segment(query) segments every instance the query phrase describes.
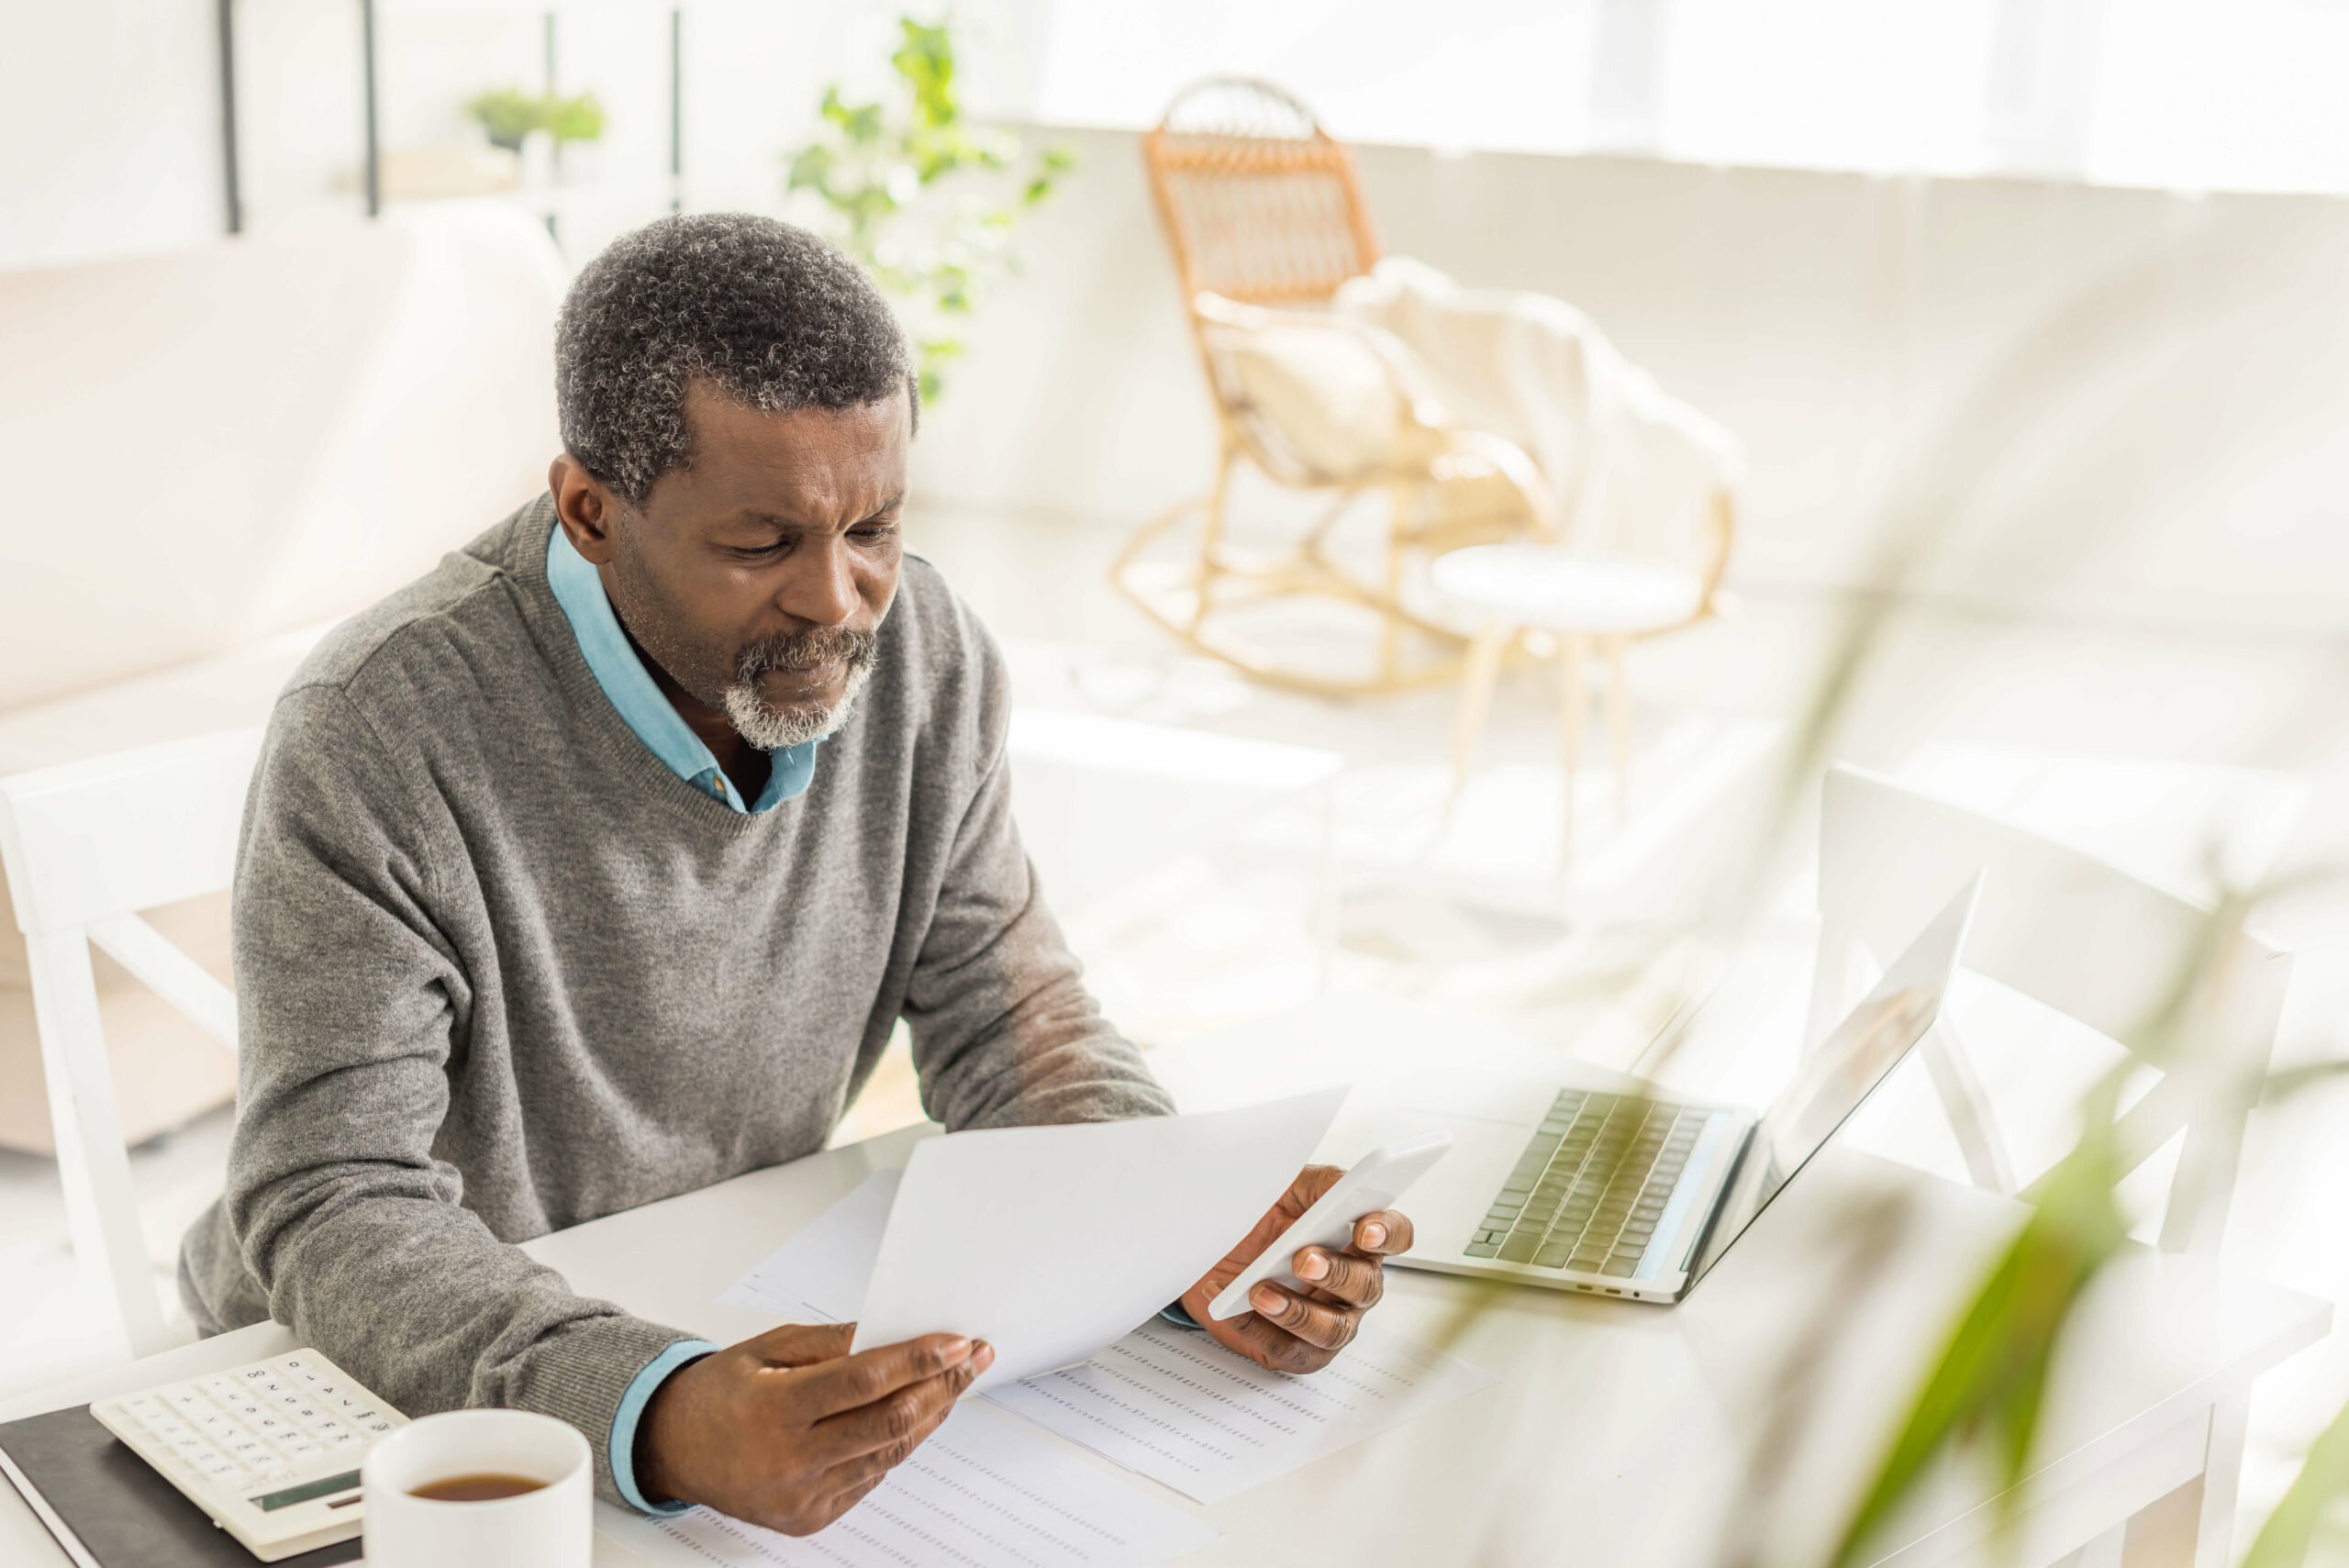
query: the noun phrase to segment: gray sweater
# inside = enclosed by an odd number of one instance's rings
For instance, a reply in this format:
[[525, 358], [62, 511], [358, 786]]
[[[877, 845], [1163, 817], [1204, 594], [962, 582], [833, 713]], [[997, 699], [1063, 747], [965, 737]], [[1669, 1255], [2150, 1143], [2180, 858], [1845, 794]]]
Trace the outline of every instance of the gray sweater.
[[763, 814], [741, 816], [675, 776], [630, 730], [598, 686], [544, 577], [551, 505], [541, 499], [328, 637], [279, 699], [247, 807], [232, 901], [240, 1045], [239, 1114], [224, 1195], [183, 1242], [182, 1295], [206, 1333], [274, 1318], [410, 1415], [476, 1404], [534, 1409], [571, 1421], [596, 1445], [600, 1488], [614, 1497], [606, 1445], [626, 1385], [682, 1333], [578, 1295], [513, 1243], [818, 1151], [874, 1067], [898, 1018], [907, 1020], [926, 1109], [951, 1129], [1110, 1118], [1172, 1109], [1133, 1050], [1102, 1020], [1039, 893], [1012, 825], [1004, 751], [1009, 696], [998, 651], [930, 564], [908, 558], [871, 683], [804, 794]]

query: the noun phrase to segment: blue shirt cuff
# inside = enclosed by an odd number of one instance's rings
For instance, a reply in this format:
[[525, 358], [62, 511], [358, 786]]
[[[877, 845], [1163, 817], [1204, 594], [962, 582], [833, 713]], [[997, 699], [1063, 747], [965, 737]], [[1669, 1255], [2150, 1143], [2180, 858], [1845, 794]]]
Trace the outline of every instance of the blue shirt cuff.
[[1202, 1327], [1178, 1301], [1162, 1308], [1158, 1316], [1163, 1320], [1179, 1327], [1191, 1329], [1198, 1329]]
[[632, 1464], [639, 1423], [655, 1391], [669, 1375], [689, 1362], [720, 1348], [710, 1342], [695, 1340], [674, 1342], [644, 1367], [627, 1387], [614, 1419], [607, 1451], [614, 1483], [622, 1498], [631, 1507], [647, 1514], [672, 1515], [687, 1511], [691, 1505], [679, 1502], [658, 1506], [648, 1502], [639, 1490]]

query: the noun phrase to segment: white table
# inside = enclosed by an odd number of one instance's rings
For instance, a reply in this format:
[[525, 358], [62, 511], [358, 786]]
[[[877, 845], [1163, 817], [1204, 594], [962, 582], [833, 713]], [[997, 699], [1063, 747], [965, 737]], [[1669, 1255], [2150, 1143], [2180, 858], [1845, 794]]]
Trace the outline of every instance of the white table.
[[[2019, 1205], [1863, 1155], [1830, 1150], [1684, 1305], [1668, 1309], [1395, 1270], [1381, 1317], [1501, 1374], [1499, 1385], [1209, 1508], [1160, 1494], [1222, 1528], [1224, 1539], [1187, 1561], [1204, 1563], [1698, 1563], [1718, 1561], [1725, 1521], [1756, 1514], [1741, 1492], [1753, 1453], [1781, 1456], [1790, 1479], [1780, 1544], [1765, 1561], [1814, 1561], [1946, 1333], [1958, 1293], [2020, 1221]], [[2097, 1287], [2052, 1379], [2043, 1461], [2024, 1507], [2018, 1564], [2047, 1565], [2130, 1522], [2131, 1564], [2222, 1561], [2251, 1379], [2325, 1334], [2330, 1304], [2193, 1262], [2143, 1253], [2125, 1259]], [[900, 1163], [923, 1129], [900, 1131], [537, 1240], [524, 1248], [586, 1293], [724, 1343], [764, 1329], [772, 1318], [713, 1304], [718, 1291], [875, 1168]], [[1893, 1249], [1876, 1288], [1839, 1311], [1809, 1419], [1793, 1440], [1768, 1427], [1776, 1366], [1831, 1261], [1842, 1206], [1889, 1196], [1914, 1206], [1907, 1242]], [[1980, 1560], [1995, 1516], [1974, 1478], [1954, 1470], [1939, 1475], [1889, 1532], [1884, 1562], [1914, 1565]], [[294, 1347], [285, 1329], [265, 1324], [15, 1402], [2, 1418], [230, 1365]], [[64, 1562], [14, 1494], [0, 1486], [0, 1561]], [[1179, 1093], [1199, 1096], [1254, 1051], [1206, 1049], [1163, 1057]], [[1353, 1054], [1376, 1054], [1353, 1026], [1336, 1042]], [[600, 1543], [599, 1565], [636, 1561], [611, 1542]]]

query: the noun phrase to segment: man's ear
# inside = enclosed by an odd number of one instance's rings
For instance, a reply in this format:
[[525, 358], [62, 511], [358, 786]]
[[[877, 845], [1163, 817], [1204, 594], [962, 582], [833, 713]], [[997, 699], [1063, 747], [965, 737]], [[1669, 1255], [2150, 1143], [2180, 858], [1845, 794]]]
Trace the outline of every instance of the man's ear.
[[575, 550], [589, 562], [599, 567], [609, 563], [617, 554], [619, 503], [576, 459], [566, 453], [553, 459], [549, 474], [549, 484], [559, 520]]

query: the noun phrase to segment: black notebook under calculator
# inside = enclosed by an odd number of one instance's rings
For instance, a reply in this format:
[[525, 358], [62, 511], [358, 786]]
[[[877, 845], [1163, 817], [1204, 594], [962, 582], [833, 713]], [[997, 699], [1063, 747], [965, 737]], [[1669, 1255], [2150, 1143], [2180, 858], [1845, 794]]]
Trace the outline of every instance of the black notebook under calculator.
[[[255, 1568], [257, 1559], [161, 1474], [98, 1422], [84, 1404], [0, 1425], [0, 1453], [9, 1462], [1, 1468], [20, 1493], [31, 1488], [27, 1503], [54, 1535], [62, 1524], [72, 1539], [59, 1539], [70, 1558], [92, 1568]], [[359, 1560], [362, 1543], [356, 1539], [282, 1559], [273, 1568], [318, 1568]]]

